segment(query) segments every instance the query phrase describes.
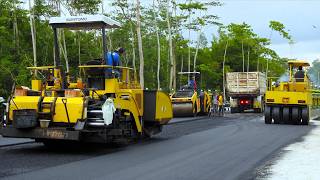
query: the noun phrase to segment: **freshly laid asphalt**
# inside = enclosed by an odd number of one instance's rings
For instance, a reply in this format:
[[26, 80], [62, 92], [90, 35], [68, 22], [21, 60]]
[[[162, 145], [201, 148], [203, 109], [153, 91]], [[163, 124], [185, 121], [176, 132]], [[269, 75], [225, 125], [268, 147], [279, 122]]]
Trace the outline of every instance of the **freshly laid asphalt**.
[[0, 147], [9, 146], [20, 144], [23, 144], [30, 143], [34, 142], [34, 140], [25, 138], [5, 138], [0, 135]]
[[305, 126], [283, 125], [265, 125], [261, 114], [244, 114], [235, 114], [211, 118], [203, 117], [198, 120], [190, 119], [186, 121], [174, 120], [177, 122], [165, 126], [162, 133], [149, 140], [123, 147], [95, 146], [69, 150], [64, 147], [60, 149], [49, 149], [37, 143], [20, 145], [0, 148], [0, 159], [2, 167], [0, 169], [0, 177], [6, 179], [108, 179], [112, 180], [131, 179], [161, 180], [182, 179], [256, 179], [256, 169], [267, 161], [285, 145], [298, 141], [312, 129], [315, 125]]

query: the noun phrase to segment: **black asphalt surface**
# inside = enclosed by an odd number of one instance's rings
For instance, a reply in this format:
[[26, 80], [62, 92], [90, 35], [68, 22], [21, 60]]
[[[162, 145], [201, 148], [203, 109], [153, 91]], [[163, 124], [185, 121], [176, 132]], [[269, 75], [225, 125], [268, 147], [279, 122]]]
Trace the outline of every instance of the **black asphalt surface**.
[[163, 128], [163, 132], [152, 139], [124, 147], [97, 146], [85, 145], [72, 150], [65, 147], [59, 147], [62, 149], [49, 149], [37, 143], [20, 145], [0, 148], [0, 177], [6, 179], [108, 179], [112, 180], [133, 179], [159, 180], [188, 179], [215, 179], [219, 180], [226, 179], [256, 179], [256, 168], [262, 165], [279, 151], [281, 147], [299, 140], [312, 129], [314, 125], [306, 126], [282, 125], [264, 125], [262, 115], [246, 113], [227, 115], [226, 117], [194, 119], [183, 121], [177, 120]]

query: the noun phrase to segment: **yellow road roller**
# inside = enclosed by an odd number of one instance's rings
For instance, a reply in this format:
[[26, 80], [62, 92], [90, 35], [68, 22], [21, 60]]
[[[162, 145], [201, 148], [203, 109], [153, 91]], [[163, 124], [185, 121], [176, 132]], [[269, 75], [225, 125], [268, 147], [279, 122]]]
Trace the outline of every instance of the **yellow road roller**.
[[307, 74], [306, 70], [310, 65], [308, 62], [300, 60], [293, 60], [289, 61], [288, 60], [289, 72], [287, 80], [282, 80], [285, 78], [268, 78], [268, 88], [266, 92], [265, 99], [265, 123], [268, 124], [274, 123], [275, 124], [286, 124], [305, 125], [309, 124], [310, 117], [316, 116], [317, 109], [314, 109], [318, 106], [319, 98], [320, 93], [312, 88], [312, 84]]
[[210, 110], [211, 106], [211, 97], [207, 91], [200, 90], [197, 86], [197, 78], [200, 74], [200, 72], [179, 72], [178, 75], [182, 75], [189, 76], [189, 81], [187, 85], [185, 85], [181, 86], [179, 90], [175, 92], [171, 95], [171, 99], [173, 106], [173, 117], [190, 116], [203, 115], [207, 114]]
[[[27, 68], [33, 72], [32, 87], [16, 86], [8, 102], [7, 117], [0, 129], [0, 134], [5, 137], [28, 138], [34, 139], [45, 144], [52, 144], [52, 142], [71, 141], [106, 143], [111, 143], [127, 142], [132, 139], [151, 136], [162, 131], [162, 126], [168, 123], [172, 117], [172, 106], [169, 95], [161, 91], [143, 90], [135, 78], [133, 69], [126, 67], [105, 65], [106, 60], [105, 54], [107, 54], [105, 29], [119, 27], [119, 23], [107, 17], [99, 15], [86, 15], [88, 16], [56, 17], [49, 19], [54, 32], [55, 60], [54, 66], [32, 67]], [[69, 82], [66, 74], [61, 66], [57, 32], [57, 28], [88, 29], [100, 29], [102, 32], [102, 37], [103, 47], [101, 60], [89, 60], [84, 64], [78, 67], [81, 73], [81, 75], [75, 83]]]

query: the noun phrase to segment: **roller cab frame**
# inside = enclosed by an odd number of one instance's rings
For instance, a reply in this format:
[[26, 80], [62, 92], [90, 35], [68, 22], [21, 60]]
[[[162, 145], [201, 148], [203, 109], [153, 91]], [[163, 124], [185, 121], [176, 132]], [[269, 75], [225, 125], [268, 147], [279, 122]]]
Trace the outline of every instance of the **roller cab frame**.
[[[65, 73], [60, 61], [60, 53], [58, 44], [57, 31], [58, 28], [67, 28], [75, 30], [82, 29], [100, 29], [102, 34], [103, 48], [101, 52], [103, 60], [107, 51], [105, 29], [121, 27], [119, 23], [102, 15], [89, 15], [85, 16], [61, 17], [54, 17], [50, 19], [50, 25], [52, 26], [54, 34], [55, 60], [54, 66], [33, 67], [29, 67], [33, 75], [31, 82], [32, 86], [31, 89], [17, 86], [14, 88], [9, 100], [7, 111], [7, 118], [0, 128], [0, 134], [5, 137], [26, 138], [31, 138], [46, 144], [55, 141], [74, 141], [103, 143], [116, 142], [121, 143], [146, 136], [149, 137], [162, 131], [162, 126], [168, 123], [172, 117], [172, 106], [169, 95], [161, 91], [149, 91], [143, 90], [137, 80], [133, 69], [128, 67], [104, 65], [103, 61], [93, 60], [89, 61], [85, 64], [79, 66], [80, 75], [77, 82], [70, 82], [67, 72]], [[108, 99], [108, 107], [114, 107], [114, 111], [107, 111], [110, 113], [106, 115], [102, 108]], [[106, 125], [104, 114], [111, 119], [111, 123]]]
[[[314, 89], [310, 80], [307, 74], [307, 69], [310, 65], [307, 61], [296, 60], [294, 61], [288, 61], [289, 70], [289, 74], [288, 81], [279, 81], [278, 78], [272, 77], [268, 78], [268, 88], [266, 93], [265, 116], [265, 124], [271, 124], [272, 122], [276, 124], [287, 124], [304, 125], [308, 125], [310, 118], [316, 115], [318, 106], [319, 96], [319, 91], [315, 90]], [[303, 78], [294, 78], [294, 72], [299, 66], [303, 67], [305, 72]]]

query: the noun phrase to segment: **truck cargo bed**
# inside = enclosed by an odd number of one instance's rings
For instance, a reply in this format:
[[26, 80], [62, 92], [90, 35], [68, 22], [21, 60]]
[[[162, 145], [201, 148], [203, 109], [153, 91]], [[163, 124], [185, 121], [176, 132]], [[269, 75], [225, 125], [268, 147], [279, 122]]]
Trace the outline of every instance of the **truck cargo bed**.
[[226, 74], [227, 91], [230, 97], [231, 96], [249, 96], [254, 94], [257, 95], [264, 94], [266, 91], [266, 78], [264, 73], [258, 72], [231, 72]]

